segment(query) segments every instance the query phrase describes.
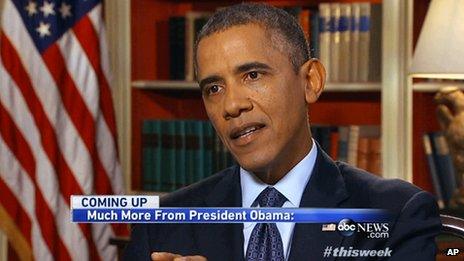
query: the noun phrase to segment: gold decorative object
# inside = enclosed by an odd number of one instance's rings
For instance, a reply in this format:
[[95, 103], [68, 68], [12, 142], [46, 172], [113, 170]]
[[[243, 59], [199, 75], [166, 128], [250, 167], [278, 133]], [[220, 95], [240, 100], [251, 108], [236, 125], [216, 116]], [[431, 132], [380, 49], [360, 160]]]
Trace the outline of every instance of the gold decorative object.
[[458, 186], [458, 189], [451, 200], [450, 205], [451, 207], [455, 207], [458, 205], [464, 206], [464, 93], [461, 92], [458, 87], [450, 86], [441, 89], [435, 96], [435, 101], [438, 105], [436, 111], [438, 120], [446, 138], [455, 169], [456, 178]]

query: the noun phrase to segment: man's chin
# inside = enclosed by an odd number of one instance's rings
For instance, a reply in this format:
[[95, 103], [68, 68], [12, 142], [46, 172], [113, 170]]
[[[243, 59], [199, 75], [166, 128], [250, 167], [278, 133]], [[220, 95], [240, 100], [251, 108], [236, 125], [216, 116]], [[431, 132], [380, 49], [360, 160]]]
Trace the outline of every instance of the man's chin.
[[244, 169], [250, 172], [256, 173], [260, 173], [265, 172], [270, 169], [273, 164], [277, 158], [278, 154], [273, 146], [261, 146], [257, 149], [252, 150], [248, 151], [232, 150], [231, 151], [237, 163]]
[[241, 160], [237, 159], [237, 161], [241, 168], [242, 168], [248, 171], [249, 172], [256, 173], [260, 173], [265, 172], [266, 169], [269, 164], [267, 162], [252, 160], [249, 159], [245, 160]]

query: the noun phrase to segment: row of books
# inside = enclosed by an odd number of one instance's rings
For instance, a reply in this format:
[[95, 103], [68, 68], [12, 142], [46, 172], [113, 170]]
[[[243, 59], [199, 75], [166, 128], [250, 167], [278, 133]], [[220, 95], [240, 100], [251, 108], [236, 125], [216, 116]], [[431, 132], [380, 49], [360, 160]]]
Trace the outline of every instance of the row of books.
[[[382, 4], [360, 3], [321, 3], [318, 8], [308, 8], [299, 6], [285, 7], [282, 8], [295, 17], [302, 27], [310, 44], [313, 55], [321, 59], [326, 68], [329, 82], [375, 82], [380, 81], [381, 67]], [[169, 18], [170, 76], [171, 80], [183, 80], [194, 81], [193, 54], [193, 48], [196, 36], [212, 13], [206, 12], [188, 11], [185, 16], [174, 16]]]
[[380, 81], [381, 69], [381, 56], [382, 12], [382, 4], [360, 3], [321, 3], [319, 6], [319, 57], [326, 67], [328, 76], [328, 81], [333, 82], [370, 82]]
[[365, 125], [361, 126], [357, 125], [351, 125], [349, 126], [316, 126], [312, 127], [312, 134], [314, 138], [331, 157], [333, 159], [345, 162], [351, 165], [368, 171], [381, 177], [382, 170], [381, 165], [381, 149], [380, 130], [379, 126], [372, 125]]
[[431, 132], [423, 134], [423, 143], [429, 169], [429, 171], [437, 200], [438, 205], [441, 209], [449, 206], [453, 195], [457, 189], [457, 178], [447, 142], [442, 132]]
[[169, 192], [189, 184], [195, 183], [216, 172], [229, 166], [233, 165], [233, 158], [217, 136], [212, 126], [209, 121], [181, 120], [147, 120], [143, 122], [142, 133], [142, 189], [148, 191]]
[[[234, 164], [233, 158], [216, 134], [209, 121], [184, 120], [147, 120], [142, 123], [142, 189], [148, 191], [169, 192], [200, 180]], [[378, 126], [312, 126], [313, 137], [332, 158], [344, 161], [377, 174], [380, 174], [380, 153], [379, 130]]]

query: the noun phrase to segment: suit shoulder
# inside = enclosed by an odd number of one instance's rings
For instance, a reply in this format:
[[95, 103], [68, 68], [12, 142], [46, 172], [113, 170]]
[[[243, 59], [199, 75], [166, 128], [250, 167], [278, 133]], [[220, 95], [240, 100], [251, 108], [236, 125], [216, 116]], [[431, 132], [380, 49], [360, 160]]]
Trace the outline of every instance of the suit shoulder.
[[408, 182], [398, 179], [384, 179], [368, 172], [351, 166], [345, 163], [337, 162], [337, 165], [345, 181], [346, 187], [354, 201], [362, 203], [365, 207], [382, 208], [386, 208], [400, 211], [407, 202], [417, 194], [422, 192], [428, 194], [416, 186]]
[[215, 186], [219, 182], [228, 175], [233, 175], [235, 170], [236, 166], [233, 166], [216, 173], [209, 177], [198, 182], [185, 187], [170, 193], [160, 198], [160, 207], [200, 207], [204, 205], [204, 201], [205, 197]]

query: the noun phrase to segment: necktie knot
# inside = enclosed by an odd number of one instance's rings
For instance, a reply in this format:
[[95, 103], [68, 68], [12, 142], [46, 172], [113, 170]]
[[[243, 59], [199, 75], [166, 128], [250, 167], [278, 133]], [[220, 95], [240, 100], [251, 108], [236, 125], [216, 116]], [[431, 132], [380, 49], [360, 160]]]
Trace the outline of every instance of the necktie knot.
[[[282, 238], [278, 229], [275, 223], [257, 223], [255, 226], [250, 236], [246, 256], [246, 261], [285, 261], [284, 255]], [[257, 201], [261, 207], [282, 207], [286, 200], [286, 197], [273, 187], [268, 187], [260, 193], [255, 202]]]
[[272, 187], [268, 187], [262, 191], [257, 198], [258, 204], [259, 202], [260, 207], [282, 207], [285, 202], [287, 201], [287, 198], [279, 192], [279, 191]]

